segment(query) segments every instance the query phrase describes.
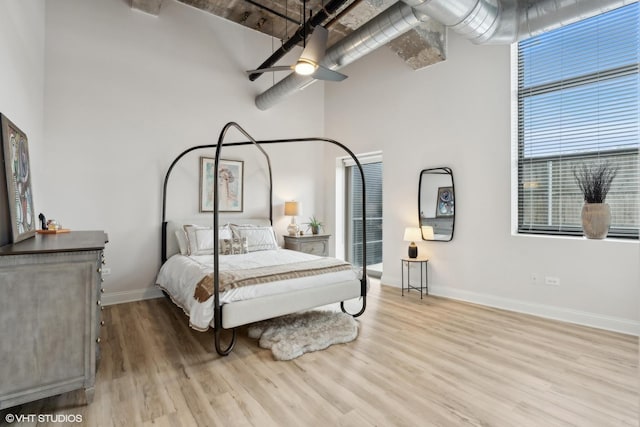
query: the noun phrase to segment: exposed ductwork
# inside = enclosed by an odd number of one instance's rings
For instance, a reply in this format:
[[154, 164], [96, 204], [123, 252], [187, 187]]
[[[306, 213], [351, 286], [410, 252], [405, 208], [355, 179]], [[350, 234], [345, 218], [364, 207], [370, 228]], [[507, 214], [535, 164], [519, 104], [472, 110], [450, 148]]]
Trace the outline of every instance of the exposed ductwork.
[[[420, 22], [419, 16], [425, 19], [429, 19], [402, 2], [397, 2], [331, 47], [326, 53], [321, 65], [334, 70], [347, 65], [387, 43], [412, 28]], [[313, 82], [313, 78], [292, 73], [255, 98], [255, 104], [261, 110], [268, 109], [286, 97]]]
[[[323, 66], [336, 70], [358, 59], [385, 44], [409, 30], [420, 22], [433, 18], [474, 43], [510, 44], [537, 34], [629, 4], [638, 0], [543, 0], [539, 1], [525, 0], [436, 0], [403, 0], [390, 7], [330, 48], [322, 62]], [[255, 104], [260, 110], [266, 110], [291, 94], [311, 83], [314, 79], [292, 73], [272, 87], [256, 97]]]
[[637, 1], [637, 0], [546, 0], [530, 4], [523, 12], [519, 14], [517, 40], [522, 40], [559, 27], [591, 17], [595, 16]]
[[404, 3], [410, 6], [415, 10], [423, 13], [440, 22], [466, 38], [482, 43], [491, 37], [495, 31], [498, 24], [501, 10], [501, 2], [486, 0], [458, 0], [454, 1], [428, 0], [403, 0]]
[[527, 0], [458, 0], [454, 1], [444, 0], [401, 0], [416, 10], [425, 14], [442, 23], [457, 33], [475, 43], [508, 44], [537, 35], [543, 32], [581, 20], [622, 6], [638, 0], [543, 0], [539, 1]]

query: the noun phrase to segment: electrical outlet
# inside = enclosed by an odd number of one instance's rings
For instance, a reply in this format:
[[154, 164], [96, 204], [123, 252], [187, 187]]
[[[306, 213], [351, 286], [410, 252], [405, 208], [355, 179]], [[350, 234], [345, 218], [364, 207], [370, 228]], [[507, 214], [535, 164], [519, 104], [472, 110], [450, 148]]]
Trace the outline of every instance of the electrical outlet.
[[531, 273], [530, 278], [530, 284], [534, 285], [538, 285], [539, 283], [539, 278], [538, 274], [535, 273]]
[[559, 286], [560, 284], [560, 279], [557, 277], [549, 276], [545, 276], [545, 283], [546, 285]]
[[108, 267], [103, 267], [102, 270], [102, 275], [105, 276], [110, 275], [111, 273], [111, 269]]

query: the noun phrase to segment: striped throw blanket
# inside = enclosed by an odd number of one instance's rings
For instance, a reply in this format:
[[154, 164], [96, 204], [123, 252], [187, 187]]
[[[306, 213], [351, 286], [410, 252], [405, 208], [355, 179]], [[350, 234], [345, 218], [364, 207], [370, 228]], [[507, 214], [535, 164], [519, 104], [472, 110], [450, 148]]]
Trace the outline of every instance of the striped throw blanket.
[[[317, 275], [351, 269], [351, 265], [343, 261], [333, 258], [321, 258], [312, 260], [271, 266], [248, 269], [227, 271], [221, 271], [219, 274], [219, 291], [223, 292], [227, 290], [239, 287], [284, 280]], [[213, 273], [211, 273], [202, 278], [196, 286], [194, 297], [197, 301], [202, 303], [212, 297], [214, 292]]]

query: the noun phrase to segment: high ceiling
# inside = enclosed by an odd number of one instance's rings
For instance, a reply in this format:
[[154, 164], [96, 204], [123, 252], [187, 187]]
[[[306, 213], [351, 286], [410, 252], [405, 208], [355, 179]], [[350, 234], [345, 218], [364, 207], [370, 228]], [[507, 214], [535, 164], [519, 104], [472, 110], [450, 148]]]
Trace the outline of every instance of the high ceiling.
[[[303, 20], [302, 8], [303, 4], [302, 0], [131, 0], [133, 8], [155, 15], [161, 14], [163, 2], [177, 1], [272, 36], [284, 42], [295, 34]], [[421, 24], [389, 43], [389, 47], [413, 69], [420, 69], [445, 59], [445, 28], [434, 20]], [[347, 0], [341, 8], [324, 22], [325, 26], [332, 22], [329, 26], [329, 47], [398, 0]], [[307, 17], [320, 11], [322, 7], [327, 5], [330, 0], [306, 0]], [[266, 52], [264, 57], [256, 59], [256, 67], [270, 56]]]
[[[270, 69], [290, 49], [304, 40], [302, 35], [317, 34], [324, 37], [324, 32], [316, 32], [319, 24], [330, 31], [327, 50], [314, 44], [319, 63], [312, 59], [300, 61], [315, 66], [312, 76], [301, 72], [290, 73], [271, 87], [255, 97], [255, 105], [263, 111], [319, 79], [323, 79], [322, 70], [333, 72], [383, 46], [388, 46], [414, 70], [445, 60], [447, 28], [476, 44], [496, 44], [507, 45], [545, 32], [622, 6], [635, 0], [470, 0], [311, 0], [301, 3], [302, 0], [130, 0], [133, 8], [157, 15], [162, 14], [162, 4], [176, 1], [267, 34], [282, 41], [283, 46], [257, 59], [255, 69]], [[261, 72], [253, 72], [247, 77], [253, 81]], [[309, 13], [302, 13], [303, 4]]]

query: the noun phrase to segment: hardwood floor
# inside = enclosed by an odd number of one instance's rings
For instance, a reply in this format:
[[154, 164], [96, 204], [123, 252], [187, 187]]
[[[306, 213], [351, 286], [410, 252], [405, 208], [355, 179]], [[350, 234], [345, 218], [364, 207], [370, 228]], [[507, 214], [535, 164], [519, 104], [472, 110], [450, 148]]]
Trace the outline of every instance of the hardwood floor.
[[186, 316], [166, 298], [107, 307], [94, 402], [85, 407], [83, 392], [71, 393], [0, 411], [0, 423], [7, 414], [82, 414], [83, 425], [98, 426], [215, 426], [579, 426], [638, 426], [638, 338], [430, 296], [421, 301], [415, 291], [401, 298], [400, 289], [381, 286], [373, 282], [366, 313], [360, 318], [360, 335], [356, 341], [306, 355], [289, 362], [274, 361], [269, 350], [263, 350], [240, 329], [237, 347], [231, 355], [222, 359], [213, 351], [212, 333], [201, 333], [189, 329]]

